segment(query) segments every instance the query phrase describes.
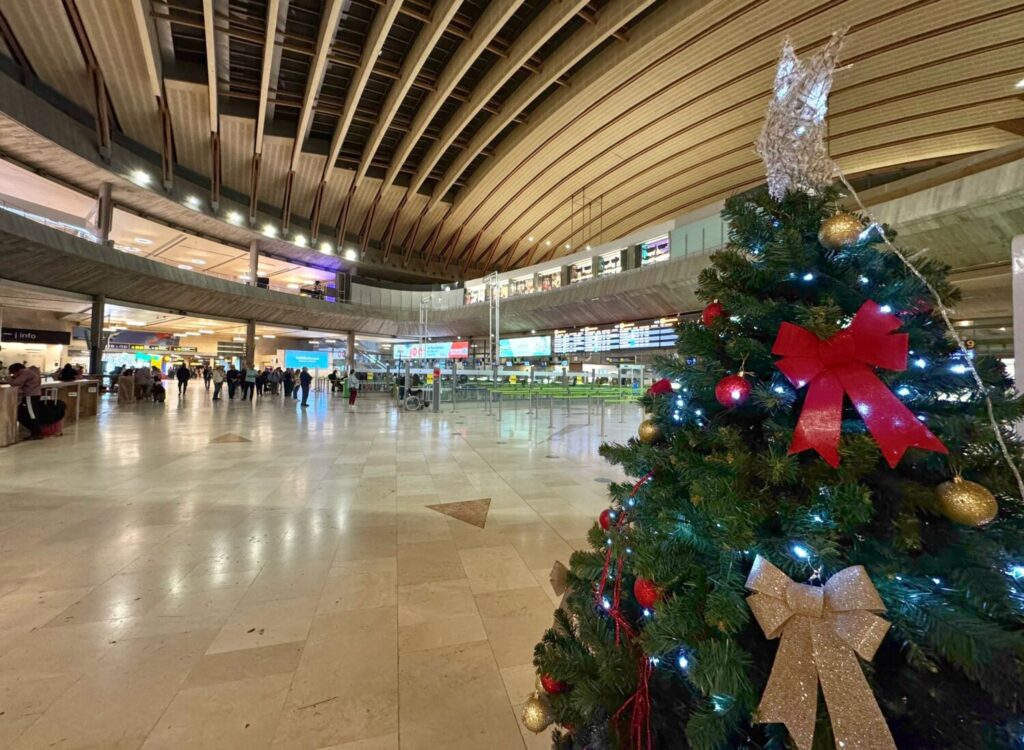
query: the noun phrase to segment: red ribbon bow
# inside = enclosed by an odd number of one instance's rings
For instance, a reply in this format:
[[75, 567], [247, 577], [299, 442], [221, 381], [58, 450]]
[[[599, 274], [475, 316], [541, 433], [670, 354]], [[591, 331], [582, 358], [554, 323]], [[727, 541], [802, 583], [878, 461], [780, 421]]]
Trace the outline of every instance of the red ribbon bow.
[[658, 381], [657, 381], [650, 386], [647, 391], [648, 395], [654, 396], [672, 393], [673, 389], [670, 379], [664, 378]]
[[848, 396], [881, 449], [890, 467], [894, 468], [909, 446], [947, 454], [947, 449], [882, 382], [871, 368], [878, 367], [898, 371], [906, 370], [909, 335], [892, 333], [902, 325], [898, 318], [883, 311], [877, 303], [869, 300], [862, 305], [848, 327], [824, 341], [806, 329], [788, 322], [783, 322], [771, 352], [784, 357], [775, 364], [796, 388], [809, 387], [789, 451], [791, 455], [812, 448], [833, 467], [838, 467], [840, 460], [838, 451], [844, 391]]

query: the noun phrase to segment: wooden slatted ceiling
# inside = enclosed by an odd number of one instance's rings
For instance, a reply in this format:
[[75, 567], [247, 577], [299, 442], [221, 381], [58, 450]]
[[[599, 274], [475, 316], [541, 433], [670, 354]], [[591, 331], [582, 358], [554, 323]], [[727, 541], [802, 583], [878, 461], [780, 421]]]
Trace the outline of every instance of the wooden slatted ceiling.
[[[452, 267], [486, 256], [491, 266], [510, 267], [577, 250], [580, 244], [611, 239], [762, 182], [763, 171], [752, 149], [770, 89], [779, 46], [787, 34], [802, 48], [817, 46], [840, 25], [851, 29], [833, 96], [830, 129], [832, 152], [847, 171], [855, 172], [996, 147], [1022, 138], [992, 124], [1024, 118], [1024, 106], [1013, 86], [1024, 74], [1024, 0], [608, 0], [585, 9], [594, 22], [569, 21], [580, 0], [550, 3], [511, 40], [499, 32], [518, 9], [537, 7], [522, 1], [433, 3], [431, 18], [417, 17], [391, 40], [387, 31], [416, 6], [383, 0], [359, 0], [348, 27], [341, 0], [279, 0], [266, 8], [288, 7], [287, 21], [267, 40], [267, 14], [246, 12], [243, 0], [224, 0], [229, 13], [217, 19], [217, 34], [236, 34], [230, 64], [263, 81], [265, 49], [287, 58], [287, 69], [247, 99], [221, 98], [221, 157], [224, 186], [248, 194], [261, 100], [268, 102], [258, 198], [263, 205], [281, 207], [288, 170], [294, 169], [290, 216], [301, 224], [310, 215], [318, 184], [326, 177], [320, 213], [320, 240], [331, 240], [350, 186], [356, 180], [346, 223], [347, 240], [383, 242], [390, 229], [398, 258], [410, 248], [397, 248], [419, 222], [414, 250], [432, 250]], [[151, 0], [74, 0], [105, 79], [116, 124], [127, 136], [160, 153], [159, 117], [132, 3], [142, 3], [146, 13], [169, 11]], [[0, 0], [2, 11], [37, 75], [56, 91], [91, 112], [89, 77], [61, 0]], [[203, 176], [209, 176], [209, 90], [198, 78], [164, 80], [177, 164]], [[602, 201], [589, 224], [570, 217], [570, 204], [578, 196]], [[315, 70], [320, 59], [328, 81], [321, 95], [299, 70]], [[358, 169], [328, 166], [329, 134], [338, 134], [339, 163]], [[307, 143], [295, 139], [296, 123], [318, 123]], [[344, 32], [336, 35], [322, 24], [325, 13], [336, 13]], [[380, 61], [359, 58], [357, 42], [370, 51], [383, 44]], [[609, 40], [625, 26], [628, 42]], [[454, 192], [454, 206], [441, 200]]]
[[[526, 233], [542, 238], [550, 235], [554, 244], [568, 234], [568, 209], [551, 211], [553, 207], [566, 206], [573, 193], [585, 187], [588, 176], [599, 173], [644, 147], [673, 126], [685, 134], [689, 126], [711, 111], [719, 112], [714, 128], [720, 133], [741, 120], [735, 105], [753, 96], [752, 119], [759, 118], [770, 88], [779, 35], [752, 44], [750, 28], [764, 28], [773, 16], [744, 15], [708, 37], [701, 36], [721, 15], [706, 12], [693, 17], [692, 40], [683, 63], [668, 63], [651, 71], [647, 91], [667, 84], [678, 89], [643, 102], [642, 91], [626, 90], [612, 102], [596, 89], [588, 103], [606, 100], [585, 117], [570, 117], [585, 111], [589, 100], [569, 102], [559, 91], [532, 116], [538, 127], [514, 131], [510, 139], [521, 140], [482, 167], [452, 216], [471, 233], [487, 227], [490, 237], [504, 229], [507, 245]], [[871, 4], [873, 14], [902, 9], [899, 19], [855, 28], [847, 47], [848, 60], [882, 48], [884, 57], [877, 68], [866, 66], [867, 57], [840, 75], [833, 107], [842, 108], [841, 90], [847, 81], [875, 75], [879, 67], [894, 73], [886, 83], [899, 79], [899, 72], [920, 59], [920, 48], [931, 46], [937, 55], [964, 52], [946, 35], [928, 34], [928, 30], [959, 24], [990, 13], [995, 6], [1014, 7], [1009, 2], [911, 3], [886, 0]], [[820, 12], [789, 29], [799, 43], [816, 42], [846, 18]], [[690, 157], [685, 145], [695, 141], [687, 135], [665, 152], [680, 155], [675, 168]], [[733, 39], [733, 55], [694, 74], [700, 63], [729, 51], [728, 39]], [[633, 185], [632, 202], [643, 202], [648, 192]], [[629, 167], [615, 172], [611, 186], [630, 176]], [[662, 175], [649, 174], [643, 182], [656, 190]], [[884, 49], [916, 34], [923, 34], [915, 43]], [[793, 3], [794, 12], [815, 8], [812, 2]], [[761, 56], [759, 65], [737, 59], [749, 55]], [[894, 104], [878, 108], [875, 118], [881, 120]], [[762, 4], [747, 13], [771, 11], [773, 6]], [[749, 159], [749, 150], [733, 159], [735, 165]], [[591, 186], [592, 197], [602, 193], [606, 185]], [[686, 104], [665, 123], [658, 119]], [[919, 123], [917, 133], [929, 134], [925, 123]], [[1002, 17], [989, 23], [1013, 26]], [[545, 224], [537, 221], [544, 213], [553, 214]], [[746, 28], [746, 32], [728, 32], [732, 25]], [[473, 204], [468, 196], [483, 194], [483, 199]], [[615, 85], [598, 80], [605, 92]], [[587, 94], [575, 85], [571, 93]], [[965, 78], [969, 71], [963, 67], [958, 75]], [[539, 141], [544, 147], [527, 151]], [[912, 86], [918, 74], [912, 74], [908, 85]], [[550, 136], [561, 126], [559, 138]], [[732, 80], [726, 89], [715, 89]]]
[[0, 11], [10, 26], [15, 37], [31, 63], [37, 76], [61, 94], [91, 114], [93, 110], [91, 85], [80, 50], [67, 18], [61, 0], [38, 0], [34, 3], [21, 0], [0, 0]]
[[157, 103], [150, 93], [145, 56], [138, 34], [138, 30], [131, 5], [134, 0], [93, 0], [76, 4], [106, 83], [108, 93], [119, 123], [125, 134], [159, 154], [162, 145], [160, 118]]

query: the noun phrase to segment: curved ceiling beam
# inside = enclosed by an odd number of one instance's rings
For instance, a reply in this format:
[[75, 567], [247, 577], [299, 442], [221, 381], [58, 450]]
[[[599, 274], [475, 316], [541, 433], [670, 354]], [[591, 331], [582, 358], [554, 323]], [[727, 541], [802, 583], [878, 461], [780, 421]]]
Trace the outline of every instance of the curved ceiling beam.
[[357, 186], [366, 174], [372, 160], [401, 105], [428, 58], [458, 9], [462, 0], [441, 0], [433, 10], [431, 18], [420, 31], [405, 58], [398, 78], [391, 86], [364, 150], [354, 179]]
[[402, 140], [389, 166], [384, 183], [385, 187], [391, 185], [405, 162], [440, 108], [452, 93], [472, 64], [487, 47], [524, 0], [492, 0], [474, 27], [475, 34], [461, 43], [453, 57], [445, 67], [433, 91], [429, 93], [417, 111], [411, 127]]
[[267, 19], [263, 50], [263, 55], [254, 147], [254, 155], [262, 155], [264, 130], [266, 119], [272, 68], [273, 67], [275, 43], [278, 21], [278, 16], [281, 0], [268, 0], [267, 7]]
[[473, 161], [499, 133], [535, 99], [556, 82], [580, 60], [600, 44], [617, 33], [619, 29], [650, 6], [657, 0], [614, 0], [600, 11], [595, 24], [587, 24], [557, 49], [545, 60], [541, 71], [524, 82], [503, 105], [500, 112], [487, 120], [452, 164], [436, 188], [433, 196], [435, 201], [444, 197]]
[[[472, 92], [469, 100], [458, 109], [454, 117], [445, 125], [436, 141], [430, 146], [411, 183], [411, 191], [416, 192], [428, 177], [442, 156], [471, 121], [519, 69], [523, 67], [554, 34], [588, 4], [589, 0], [566, 0], [562, 3], [550, 3], [516, 40], [507, 52], [507, 57], [498, 61], [485, 75], [483, 79]], [[442, 196], [434, 195], [434, 201], [438, 200]]]
[[291, 157], [289, 171], [294, 172], [297, 166], [298, 158], [309, 130], [327, 66], [328, 58], [339, 23], [339, 19], [344, 5], [343, 0], [328, 0], [321, 21], [316, 47], [311, 63]]
[[333, 168], [352, 122], [355, 111], [382, 48], [402, 5], [402, 0], [387, 0], [377, 10], [367, 36], [368, 45], [363, 48], [359, 64], [349, 84], [342, 112], [337, 123], [332, 139], [328, 156], [325, 162], [320, 183], [326, 183]]

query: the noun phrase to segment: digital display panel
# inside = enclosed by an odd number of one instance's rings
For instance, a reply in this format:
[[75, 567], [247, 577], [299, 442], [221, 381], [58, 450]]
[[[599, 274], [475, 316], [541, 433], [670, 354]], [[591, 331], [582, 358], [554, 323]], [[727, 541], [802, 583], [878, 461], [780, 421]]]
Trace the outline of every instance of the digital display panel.
[[591, 353], [620, 350], [658, 348], [672, 347], [676, 343], [675, 318], [666, 318], [646, 323], [623, 323], [609, 327], [587, 327], [570, 331], [554, 331], [554, 352], [558, 354]]
[[317, 369], [326, 370], [330, 369], [331, 364], [330, 359], [330, 352], [326, 351], [317, 351], [285, 350], [285, 357], [284, 359], [285, 367], [293, 369], [305, 367], [311, 370]]
[[392, 349], [392, 356], [396, 359], [426, 359], [430, 360], [451, 359], [464, 359], [468, 357], [469, 351], [469, 341], [455, 341], [453, 342], [432, 342], [412, 344], [395, 344]]
[[551, 336], [533, 336], [527, 337], [500, 340], [499, 354], [501, 358], [518, 358], [542, 356], [549, 356], [552, 352]]

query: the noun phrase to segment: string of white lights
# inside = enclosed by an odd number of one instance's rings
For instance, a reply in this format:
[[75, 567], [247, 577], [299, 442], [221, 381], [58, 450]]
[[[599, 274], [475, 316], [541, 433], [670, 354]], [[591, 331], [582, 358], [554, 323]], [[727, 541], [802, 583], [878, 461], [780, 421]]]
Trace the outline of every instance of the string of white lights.
[[989, 421], [1005, 462], [1015, 477], [1022, 500], [1024, 500], [1024, 479], [1012, 458], [995, 416], [993, 406], [986, 387], [976, 369], [964, 343], [950, 319], [949, 312], [939, 292], [901, 250], [890, 241], [880, 224], [867, 209], [841, 169], [836, 165], [835, 170], [840, 180], [856, 203], [861, 213], [868, 218], [877, 231], [886, 247], [899, 258], [904, 265], [924, 284], [932, 296], [949, 332], [964, 356], [966, 366], [985, 401]]

